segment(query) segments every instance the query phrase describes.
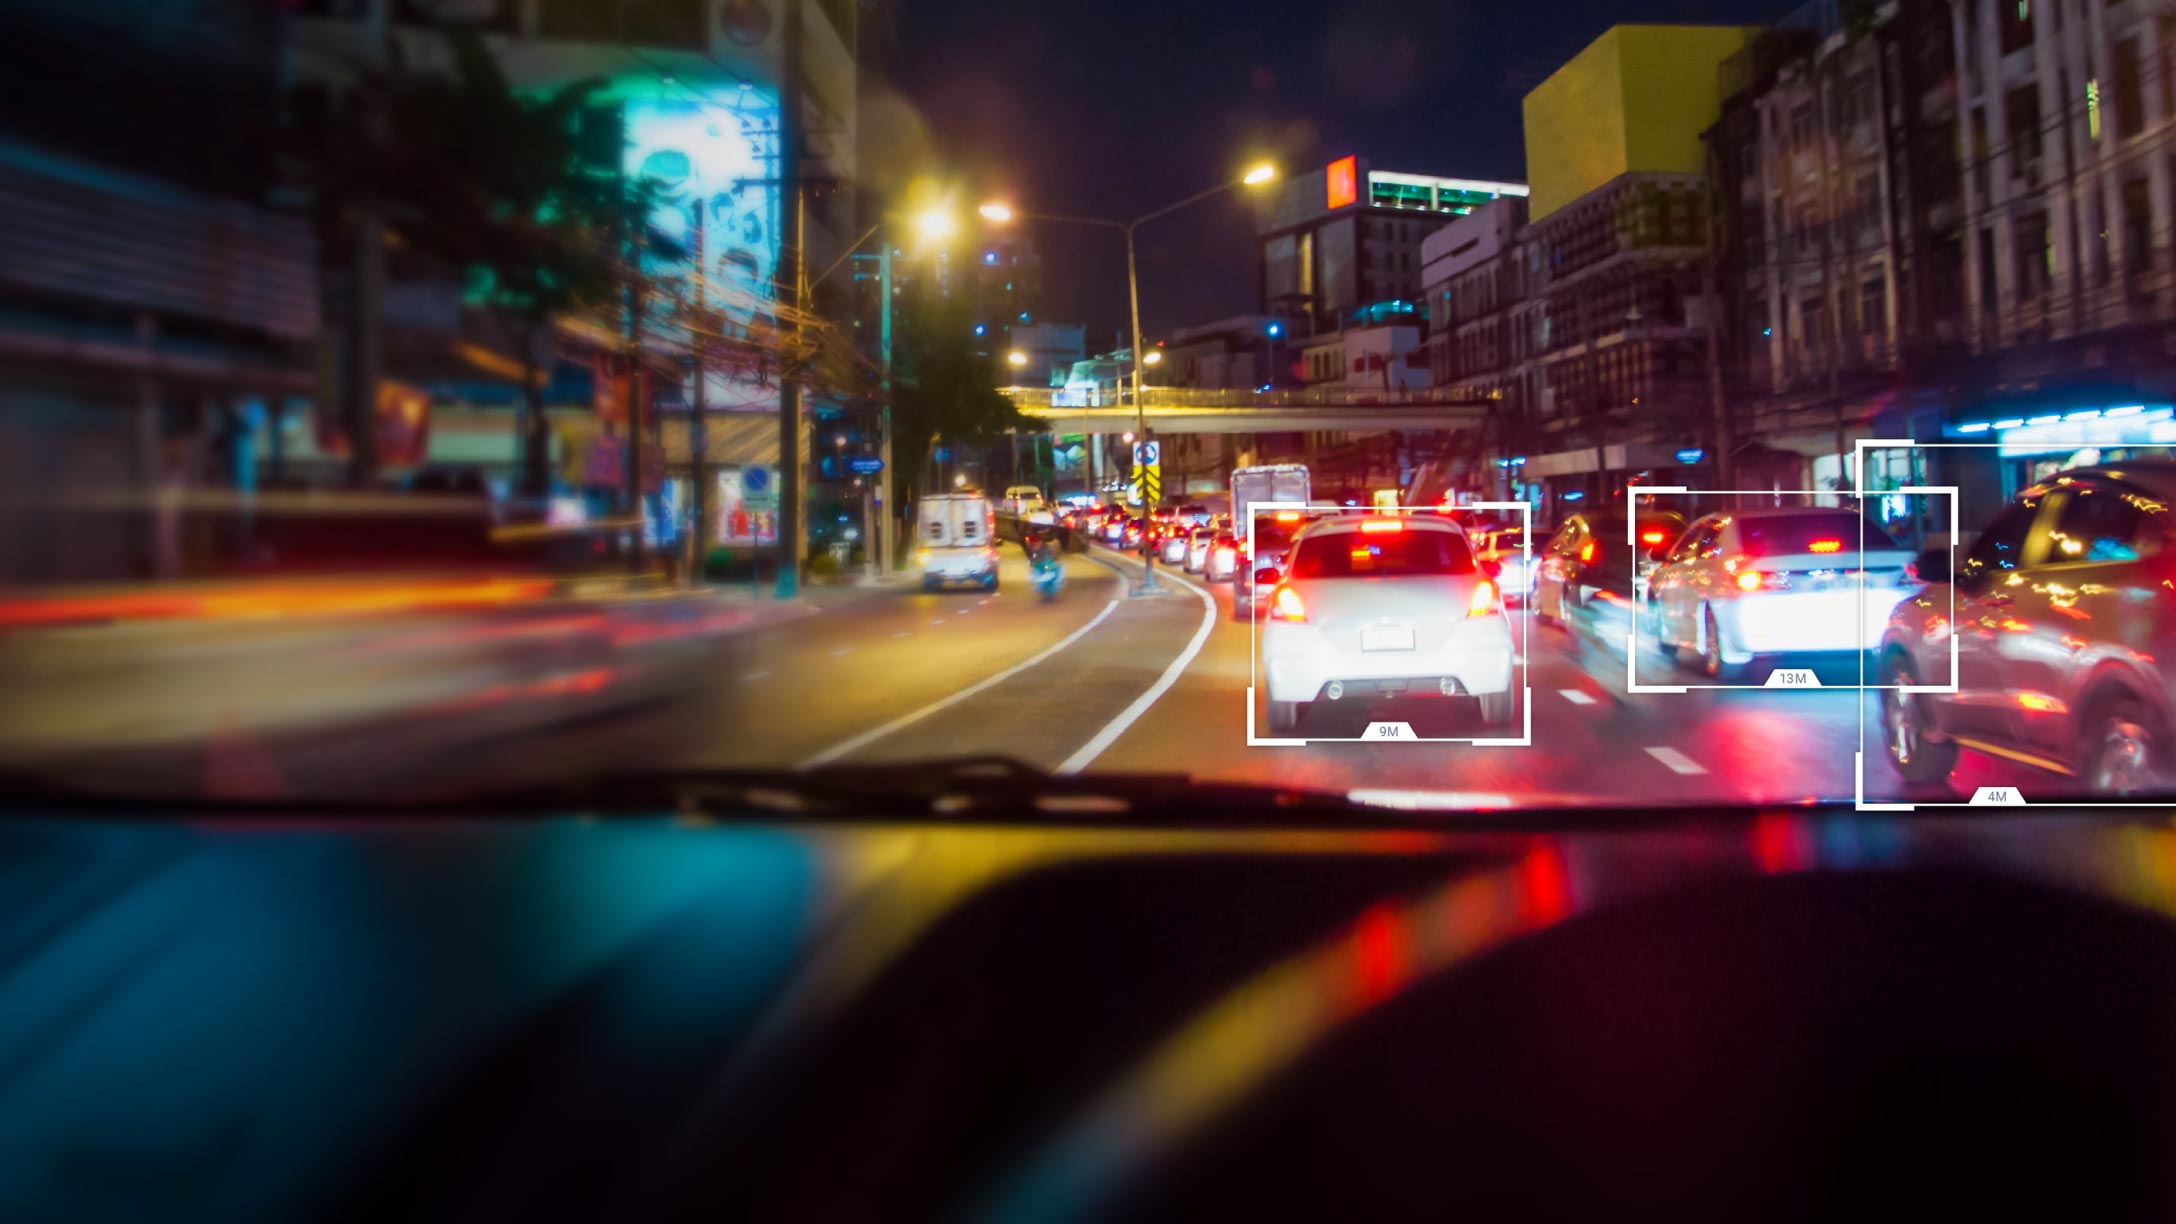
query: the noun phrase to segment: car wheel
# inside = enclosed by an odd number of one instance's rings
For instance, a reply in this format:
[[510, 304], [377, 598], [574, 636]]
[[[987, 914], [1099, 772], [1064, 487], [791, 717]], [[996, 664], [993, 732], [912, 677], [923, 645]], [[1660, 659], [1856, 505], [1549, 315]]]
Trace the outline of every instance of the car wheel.
[[2081, 753], [2081, 775], [2094, 794], [2123, 797], [2159, 794], [2165, 787], [2167, 742], [2150, 715], [2137, 702], [2124, 698], [2107, 706], [2088, 722]]
[[999, 579], [997, 574], [993, 573], [984, 580], [984, 588], [986, 591], [995, 592], [999, 589]]
[[1727, 681], [1735, 678], [1739, 671], [1739, 666], [1724, 662], [1718, 624], [1711, 607], [1704, 610], [1703, 637], [1701, 660], [1703, 673], [1712, 680]]
[[1900, 687], [1919, 683], [1908, 661], [1900, 655], [1893, 655], [1881, 671], [1881, 723], [1885, 750], [1893, 769], [1908, 782], [1924, 784], [1945, 780], [1955, 766], [1959, 749], [1953, 742], [1933, 742], [1927, 737], [1932, 726], [1931, 713], [1925, 694], [1901, 692]]
[[1483, 723], [1492, 728], [1506, 727], [1512, 723], [1514, 714], [1514, 695], [1512, 690], [1507, 689], [1499, 693], [1482, 694], [1479, 698], [1480, 715]]
[[940, 580], [933, 578], [925, 577], [922, 581], [922, 589], [926, 592], [935, 592], [941, 589], [942, 584]]
[[1310, 703], [1270, 700], [1268, 704], [1268, 722], [1271, 731], [1278, 734], [1287, 734], [1295, 729], [1305, 709]]

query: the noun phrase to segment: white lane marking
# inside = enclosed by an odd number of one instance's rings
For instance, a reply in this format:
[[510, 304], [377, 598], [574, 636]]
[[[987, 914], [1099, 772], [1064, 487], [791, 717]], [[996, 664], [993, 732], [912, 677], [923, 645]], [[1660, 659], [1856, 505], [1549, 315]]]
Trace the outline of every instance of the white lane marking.
[[1706, 769], [1673, 748], [1665, 747], [1650, 747], [1645, 749], [1648, 754], [1676, 773], [1682, 775], [1697, 775], [1707, 773]]
[[912, 635], [907, 631], [901, 631], [893, 634], [892, 637], [895, 639], [903, 639]]
[[1563, 698], [1575, 705], [1591, 705], [1596, 704], [1596, 699], [1582, 690], [1574, 689], [1558, 690]]
[[853, 652], [854, 648], [850, 646], [837, 649], [830, 652], [833, 657], [842, 656]]
[[850, 754], [876, 741], [976, 695], [1053, 657], [1092, 631], [1118, 608], [1120, 601], [1114, 598], [1097, 615], [1063, 639], [1035, 655], [964, 689], [825, 750], [802, 762], [797, 768], [808, 769], [824, 765]]
[[1099, 756], [1165, 693], [1169, 690], [1202, 649], [1216, 624], [1219, 613], [1216, 601], [1206, 590], [1187, 580], [1179, 579], [1180, 584], [1192, 590], [1204, 603], [1204, 615], [1199, 628], [1192, 639], [1153, 685], [1107, 725], [1074, 755], [1058, 767], [1058, 774], [1080, 773]]
[[752, 682], [769, 676], [773, 673], [768, 670], [756, 670], [744, 674], [739, 678], [742, 683]]
[[946, 618], [941, 617], [934, 619], [929, 623], [933, 626], [937, 626], [946, 623]]

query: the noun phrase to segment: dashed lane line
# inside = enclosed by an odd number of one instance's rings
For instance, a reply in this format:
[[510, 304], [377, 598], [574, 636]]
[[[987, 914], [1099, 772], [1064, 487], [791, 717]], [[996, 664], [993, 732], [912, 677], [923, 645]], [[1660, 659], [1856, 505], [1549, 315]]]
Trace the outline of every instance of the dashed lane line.
[[1672, 747], [1647, 747], [1645, 752], [1677, 774], [1690, 776], [1704, 774], [1709, 771]]
[[1092, 619], [1056, 643], [1033, 656], [953, 694], [831, 747], [803, 761], [797, 768], [810, 769], [833, 762], [930, 716], [970, 698], [1057, 655], [1097, 627], [1118, 608], [1120, 601], [1114, 598]]

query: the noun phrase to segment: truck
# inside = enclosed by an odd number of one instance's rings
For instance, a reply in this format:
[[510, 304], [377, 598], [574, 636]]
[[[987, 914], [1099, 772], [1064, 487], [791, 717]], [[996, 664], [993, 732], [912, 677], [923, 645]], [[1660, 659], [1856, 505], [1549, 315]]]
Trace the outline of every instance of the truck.
[[916, 534], [917, 554], [924, 590], [937, 590], [956, 583], [973, 584], [994, 592], [999, 586], [998, 541], [994, 509], [989, 498], [980, 492], [925, 496], [918, 505]]
[[1267, 588], [1258, 591], [1253, 579], [1257, 568], [1279, 568], [1299, 516], [1295, 514], [1290, 524], [1271, 517], [1256, 523], [1256, 505], [1269, 504], [1305, 505], [1311, 501], [1310, 469], [1297, 463], [1236, 468], [1231, 478], [1232, 529], [1242, 551], [1234, 572], [1234, 619], [1252, 619], [1257, 594], [1266, 595]]

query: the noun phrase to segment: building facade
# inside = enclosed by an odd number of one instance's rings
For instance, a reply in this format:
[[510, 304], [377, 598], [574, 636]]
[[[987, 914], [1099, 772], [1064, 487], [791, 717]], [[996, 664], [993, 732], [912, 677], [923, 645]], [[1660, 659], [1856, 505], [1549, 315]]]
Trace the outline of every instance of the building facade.
[[1524, 184], [1432, 177], [1373, 169], [1365, 158], [1355, 155], [1286, 179], [1256, 215], [1261, 305], [1264, 313], [1304, 320], [1317, 332], [1334, 328], [1351, 312], [1378, 302], [1419, 300], [1422, 241], [1451, 220], [1498, 198], [1525, 195]]

